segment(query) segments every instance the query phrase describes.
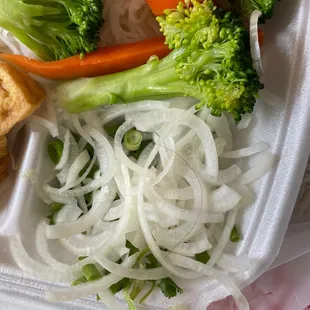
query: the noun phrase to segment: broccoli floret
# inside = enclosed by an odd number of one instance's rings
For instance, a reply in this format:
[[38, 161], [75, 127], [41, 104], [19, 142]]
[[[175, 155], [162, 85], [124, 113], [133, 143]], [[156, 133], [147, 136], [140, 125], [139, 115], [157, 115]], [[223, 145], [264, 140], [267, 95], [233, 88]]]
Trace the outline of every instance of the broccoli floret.
[[83, 55], [96, 49], [99, 39], [98, 33], [102, 22], [102, 0], [1, 0], [0, 9], [0, 27], [9, 31], [18, 39], [35, 53], [39, 57], [44, 60], [56, 60], [66, 58], [73, 55], [79, 54]]
[[64, 108], [73, 113], [91, 109], [101, 105], [150, 99], [184, 96], [191, 96], [200, 100], [197, 108], [207, 105], [214, 116], [220, 116], [222, 112], [227, 111], [233, 116], [236, 122], [240, 121], [243, 113], [252, 113], [259, 89], [263, 87], [252, 65], [252, 59], [250, 53], [248, 32], [244, 27], [242, 21], [229, 12], [225, 12], [216, 8], [211, 0], [206, 0], [201, 3], [195, 0], [191, 0], [192, 5], [187, 8], [181, 2], [175, 10], [166, 11], [164, 16], [158, 18], [162, 31], [166, 38], [166, 42], [173, 51], [163, 59], [159, 60], [155, 57], [144, 65], [127, 71], [105, 76], [67, 82], [59, 87], [60, 100]]
[[260, 22], [264, 22], [266, 19], [270, 19], [271, 18], [273, 14], [273, 10], [274, 6], [278, 0], [229, 0], [232, 6], [234, 12], [238, 15], [244, 20], [247, 20], [250, 16], [253, 11], [258, 10], [262, 12], [262, 16], [260, 18]]

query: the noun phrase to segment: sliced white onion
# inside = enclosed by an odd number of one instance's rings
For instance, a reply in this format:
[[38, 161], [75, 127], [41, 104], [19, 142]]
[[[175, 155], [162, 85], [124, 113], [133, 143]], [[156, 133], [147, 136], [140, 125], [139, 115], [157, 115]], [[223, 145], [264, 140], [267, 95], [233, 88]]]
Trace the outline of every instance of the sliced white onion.
[[226, 141], [223, 137], [219, 137], [214, 140], [215, 142], [217, 153], [220, 158], [223, 152], [226, 145]]
[[237, 159], [239, 158], [251, 156], [261, 152], [265, 151], [270, 147], [264, 142], [259, 142], [251, 146], [241, 149], [233, 151], [225, 152], [223, 152], [220, 156], [220, 157], [225, 158]]
[[174, 245], [182, 242], [186, 242], [191, 239], [202, 231], [205, 225], [193, 223], [183, 223], [175, 227], [168, 229], [163, 229], [159, 226], [154, 228], [152, 231], [152, 233], [156, 239], [160, 239], [161, 240], [166, 239]]
[[[107, 259], [105, 256], [101, 255], [94, 255], [94, 259], [105, 269], [112, 273], [120, 276], [123, 278], [127, 278], [141, 280], [159, 280], [165, 278], [169, 276], [169, 273], [162, 267], [150, 269], [144, 270], [146, 269], [138, 269], [128, 268], [119, 264], [113, 262]], [[137, 258], [136, 254], [135, 257]]]
[[117, 118], [126, 114], [134, 113], [139, 112], [144, 112], [152, 110], [165, 108], [169, 108], [170, 104], [169, 102], [148, 100], [146, 101], [142, 101], [140, 102], [121, 105], [117, 105], [102, 110], [103, 114], [101, 116], [102, 121], [102, 125], [104, 125]]
[[144, 237], [151, 251], [156, 258], [163, 266], [167, 270], [174, 275], [180, 277], [190, 279], [199, 277], [199, 275], [192, 273], [185, 272], [184, 270], [177, 267], [170, 263], [166, 258], [155, 241], [151, 233], [149, 226], [147, 222], [146, 215], [144, 211], [143, 186], [144, 188], [145, 184], [141, 177], [139, 184], [139, 188], [140, 192], [137, 197], [137, 204], [139, 220], [141, 229], [144, 235]]
[[66, 185], [64, 189], [61, 190], [64, 191], [69, 188], [72, 187], [72, 183], [74, 183], [77, 179], [81, 170], [84, 168], [89, 161], [90, 159], [90, 157], [87, 150], [84, 150], [84, 151], [80, 153], [73, 163], [70, 168], [67, 176]]
[[101, 219], [102, 219], [107, 212], [115, 197], [116, 193], [116, 186], [113, 180], [106, 185], [101, 188], [99, 192], [95, 195], [92, 207], [89, 212], [78, 219], [72, 222], [55, 225], [52, 226], [50, 225], [46, 227], [46, 234], [49, 239], [57, 239], [64, 238], [86, 231], [99, 221]]
[[9, 240], [10, 251], [12, 255], [14, 260], [19, 268], [30, 275], [49, 281], [72, 281], [74, 278], [74, 274], [70, 272], [64, 272], [40, 263], [31, 258], [24, 249], [23, 245], [19, 236], [12, 236]]
[[190, 185], [189, 187], [183, 188], [171, 189], [167, 189], [167, 190], [163, 192], [163, 198], [165, 199], [172, 200], [170, 199], [179, 200], [189, 200], [194, 198], [193, 191], [192, 187]]
[[241, 120], [238, 124], [237, 126], [237, 130], [242, 130], [248, 128], [249, 125], [253, 117], [253, 114], [248, 113], [243, 115]]
[[[75, 189], [71, 189], [66, 191], [61, 190], [57, 188], [54, 188], [46, 184], [43, 187], [44, 192], [51, 198], [55, 197], [59, 197], [57, 201], [61, 199], [64, 201], [70, 201], [74, 198], [78, 196], [84, 195], [88, 193], [93, 192], [103, 186], [110, 182], [113, 177], [115, 173], [115, 171], [111, 169], [107, 172], [107, 173], [100, 177], [95, 179], [86, 185]], [[61, 202], [63, 201], [58, 201]]]
[[184, 221], [196, 223], [217, 223], [222, 222], [224, 218], [222, 214], [218, 213], [208, 213], [200, 209], [194, 210], [185, 210], [177, 207], [165, 201], [153, 190], [147, 189], [144, 194], [151, 203], [156, 206], [156, 209], [161, 213], [167, 216], [175, 218]]
[[[175, 253], [176, 253], [187, 256], [194, 256], [195, 254], [204, 252], [212, 248], [212, 246], [208, 240], [208, 237], [206, 233], [202, 233], [199, 238], [199, 239], [193, 242], [181, 243], [175, 243], [171, 240], [169, 240], [166, 238], [157, 238], [156, 240], [159, 245]], [[156, 239], [156, 234], [155, 237]]]
[[207, 207], [210, 212], [217, 212], [224, 213], [232, 209], [238, 204], [242, 197], [239, 194], [239, 193], [232, 188], [226, 185], [222, 185], [222, 186], [212, 192], [211, 191], [210, 201], [210, 205]]
[[70, 252], [78, 256], [87, 256], [95, 252], [104, 246], [108, 245], [113, 236], [113, 231], [104, 231], [97, 235], [89, 235], [91, 236], [80, 234], [76, 235], [60, 240], [62, 247], [66, 249]]
[[241, 174], [238, 178], [238, 182], [241, 184], [247, 184], [256, 180], [262, 177], [268, 172], [270, 171], [276, 160], [276, 156], [268, 152], [264, 152], [257, 161], [255, 165], [247, 171]]
[[104, 220], [105, 221], [113, 221], [120, 218], [124, 210], [124, 206], [121, 203], [117, 205], [114, 204], [114, 202], [113, 202], [113, 206], [109, 209], [108, 213], [105, 215]]
[[217, 138], [221, 137], [225, 139], [226, 143], [225, 148], [226, 151], [231, 151], [233, 147], [233, 140], [232, 133], [230, 129], [230, 125], [225, 115], [223, 114], [219, 117], [211, 116], [213, 115], [209, 114], [206, 121], [209, 126], [211, 130], [215, 132]]
[[233, 227], [235, 224], [236, 219], [237, 215], [237, 211], [236, 210], [232, 210], [228, 214], [224, 228], [223, 228], [221, 236], [218, 242], [214, 248], [211, 256], [209, 262], [208, 260], [207, 265], [213, 267], [215, 263], [216, 263], [223, 252], [226, 245], [229, 240]]
[[174, 217], [167, 217], [166, 215], [159, 212], [158, 211], [152, 204], [145, 203], [145, 207], [146, 217], [148, 221], [156, 223], [159, 227], [164, 228], [174, 227], [175, 226], [179, 224], [180, 220]]
[[215, 177], [211, 176], [206, 173], [202, 171], [200, 171], [201, 178], [206, 182], [210, 184], [216, 185], [220, 185], [229, 183], [236, 180], [242, 173], [242, 171], [237, 165], [233, 165], [228, 168], [223, 170], [220, 170], [217, 176]]
[[227, 277], [225, 277], [218, 271], [205, 264], [199, 262], [191, 258], [182, 256], [177, 254], [171, 254], [169, 258], [172, 262], [181, 267], [189, 269], [201, 274], [215, 278], [219, 282], [223, 284], [228, 292], [228, 295], [232, 295], [235, 300], [237, 308], [241, 310], [250, 310], [249, 305], [245, 297], [241, 292], [239, 288]]
[[43, 218], [38, 225], [36, 231], [36, 248], [38, 253], [45, 263], [54, 268], [65, 273], [72, 272], [76, 278], [82, 276], [82, 267], [86, 264], [93, 263], [94, 261], [92, 258], [88, 257], [82, 261], [75, 264], [70, 265], [65, 263], [60, 262], [53, 257], [49, 251], [48, 246], [48, 241], [45, 235], [45, 226], [47, 225], [47, 221]]
[[101, 300], [108, 308], [109, 309], [114, 310], [112, 309], [123, 310], [127, 310], [127, 307], [123, 306], [122, 304], [118, 302], [112, 292], [108, 289], [98, 293], [99, 296]]
[[71, 221], [75, 220], [82, 214], [82, 210], [77, 206], [76, 202], [71, 204], [65, 205], [63, 206], [60, 211], [58, 211], [55, 217], [55, 223], [57, 224], [66, 223], [67, 221]]
[[48, 130], [52, 136], [53, 137], [54, 137], [58, 136], [59, 132], [58, 129], [57, 124], [54, 123], [46, 119], [34, 115], [30, 115], [27, 119], [27, 120], [34, 131], [37, 131], [36, 128], [37, 125], [42, 127]]
[[261, 57], [260, 47], [258, 33], [258, 21], [262, 14], [263, 13], [257, 10], [254, 10], [251, 15], [250, 18], [249, 33], [250, 31], [250, 41], [251, 53], [253, 61], [253, 66], [256, 71], [261, 78], [263, 77], [263, 67]]
[[62, 155], [59, 162], [56, 166], [55, 168], [56, 170], [60, 170], [64, 168], [67, 162], [69, 157], [70, 147], [70, 132], [67, 128], [64, 138], [64, 145], [62, 153]]

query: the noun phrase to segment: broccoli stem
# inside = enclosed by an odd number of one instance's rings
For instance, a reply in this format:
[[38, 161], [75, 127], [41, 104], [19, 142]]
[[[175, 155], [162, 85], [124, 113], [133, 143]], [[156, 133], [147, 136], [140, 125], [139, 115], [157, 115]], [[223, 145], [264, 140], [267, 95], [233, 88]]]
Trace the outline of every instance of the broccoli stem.
[[152, 60], [142, 66], [123, 72], [94, 78], [82, 79], [65, 83], [58, 89], [61, 103], [64, 109], [72, 113], [77, 113], [104, 105], [109, 105], [117, 103], [127, 103], [147, 99], [157, 99], [180, 96], [199, 96], [195, 86], [190, 86], [187, 82], [180, 79], [176, 73], [175, 67], [176, 63], [175, 59], [178, 55], [180, 51], [175, 51], [165, 58], [161, 60]]

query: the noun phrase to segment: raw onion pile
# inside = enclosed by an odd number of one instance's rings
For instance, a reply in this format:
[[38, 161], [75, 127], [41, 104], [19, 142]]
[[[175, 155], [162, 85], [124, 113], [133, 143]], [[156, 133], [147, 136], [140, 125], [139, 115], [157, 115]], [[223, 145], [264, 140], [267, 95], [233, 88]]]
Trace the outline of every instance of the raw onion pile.
[[[102, 300], [113, 309], [120, 309], [121, 305], [116, 306], [109, 287], [124, 278], [143, 280], [157, 280], [169, 277], [191, 279], [207, 276], [217, 279], [235, 299], [239, 309], [248, 309], [247, 302], [237, 287], [229, 278], [230, 273], [247, 271], [251, 263], [246, 259], [235, 257], [225, 251], [239, 211], [253, 202], [253, 196], [247, 184], [263, 176], [271, 168], [275, 157], [267, 151], [268, 145], [262, 142], [239, 150], [234, 150], [232, 134], [225, 116], [218, 118], [211, 116], [207, 107], [197, 112], [194, 107], [177, 109], [168, 101], [145, 101], [126, 105], [118, 105], [77, 115], [70, 115], [63, 112], [58, 116], [58, 125], [33, 116], [32, 122], [46, 127], [63, 142], [62, 155], [55, 169], [60, 186], [52, 187], [49, 178], [42, 188], [36, 185], [40, 195], [47, 203], [56, 202], [64, 205], [55, 217], [55, 225], [51, 225], [46, 218], [41, 219], [36, 232], [36, 249], [45, 264], [39, 263], [28, 256], [18, 236], [11, 239], [10, 246], [14, 259], [22, 270], [42, 279], [54, 281], [72, 281], [82, 275], [81, 269], [83, 265], [92, 263], [110, 273], [100, 279], [75, 286], [47, 292], [45, 297], [50, 301], [64, 301], [79, 298], [98, 293]], [[75, 256], [88, 257], [71, 265], [59, 261], [50, 253], [48, 245], [51, 239], [58, 240], [62, 247]], [[140, 155], [135, 158], [124, 146], [124, 137], [132, 128], [138, 131], [146, 145]], [[153, 254], [161, 266], [153, 269], [145, 269], [142, 264], [135, 264], [144, 248]], [[233, 161], [261, 153], [256, 164], [247, 171], [243, 171]], [[207, 251], [210, 257], [205, 265], [195, 259], [196, 255]], [[118, 127], [113, 138], [107, 134], [106, 127], [114, 123]], [[130, 250], [126, 245], [127, 240], [138, 249], [137, 253], [130, 255]], [[188, 106], [188, 99], [177, 99], [177, 106]], [[91, 178], [87, 177], [96, 164], [98, 169]], [[93, 148], [93, 157], [87, 150], [87, 145]], [[91, 199], [85, 201], [85, 195], [90, 195]], [[226, 165], [222, 168], [224, 160]]]

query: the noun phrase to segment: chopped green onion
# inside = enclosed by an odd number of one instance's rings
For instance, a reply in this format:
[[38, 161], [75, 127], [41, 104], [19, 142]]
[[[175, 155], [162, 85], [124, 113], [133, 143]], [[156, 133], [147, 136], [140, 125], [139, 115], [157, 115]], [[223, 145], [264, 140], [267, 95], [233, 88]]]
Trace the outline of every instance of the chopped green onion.
[[48, 143], [48, 147], [47, 148], [50, 159], [52, 160], [54, 164], [58, 164], [62, 156], [64, 146], [63, 142], [59, 139], [56, 138], [54, 139]]
[[87, 256], [82, 256], [78, 257], [78, 260], [81, 261], [87, 258]]
[[236, 226], [235, 224], [231, 232], [230, 239], [233, 243], [236, 243], [240, 241], [241, 240], [241, 236]]
[[130, 298], [133, 300], [137, 299], [136, 298], [140, 293], [143, 289], [145, 285], [145, 281], [141, 280], [135, 280], [133, 283], [133, 287], [131, 292], [130, 294]]
[[132, 299], [130, 298], [129, 291], [130, 285], [127, 285], [123, 290], [123, 294], [124, 298], [127, 303], [129, 310], [136, 310], [136, 308], [134, 304]]
[[96, 300], [99, 301], [101, 299], [98, 293], [96, 296]]
[[195, 259], [200, 262], [204, 264], [205, 264], [209, 261], [210, 257], [207, 251], [201, 253], [195, 254]]
[[132, 156], [137, 159], [138, 159], [143, 150], [144, 150], [151, 141], [142, 141], [142, 142], [139, 149], [135, 151], [131, 151], [130, 154], [130, 156]]
[[50, 211], [53, 213], [60, 211], [61, 209], [64, 205], [60, 203], [54, 202], [53, 201], [50, 205]]
[[127, 287], [127, 286], [130, 282], [131, 281], [127, 278], [123, 278], [123, 279], [116, 283], [111, 286], [110, 289], [113, 294], [116, 294], [117, 293], [126, 287]]
[[140, 251], [140, 250], [133, 245], [130, 241], [126, 239], [126, 248], [130, 249], [129, 253], [129, 257], [136, 253]]
[[151, 287], [147, 293], [141, 298], [139, 302], [140, 302], [141, 305], [151, 294], [155, 288], [156, 284], [156, 281], [154, 280], [148, 282], [151, 282]]
[[72, 282], [71, 285], [74, 286], [84, 283], [88, 282], [87, 281], [86, 277], [83, 276], [79, 278]]
[[99, 271], [95, 265], [93, 264], [87, 264], [82, 267], [82, 271], [88, 282], [89, 281], [93, 281], [98, 279], [102, 277], [101, 273]]
[[135, 129], [131, 129], [125, 134], [124, 139], [124, 145], [127, 150], [131, 151], [135, 151], [139, 150], [140, 147], [142, 142], [143, 136], [143, 134]]
[[135, 265], [134, 263], [134, 268], [136, 268], [139, 264], [139, 263], [142, 259], [149, 251], [149, 247], [148, 246], [142, 250], [137, 258]]

